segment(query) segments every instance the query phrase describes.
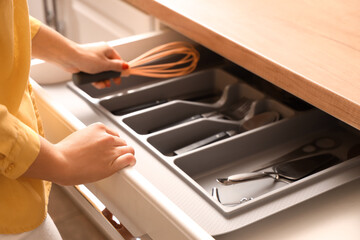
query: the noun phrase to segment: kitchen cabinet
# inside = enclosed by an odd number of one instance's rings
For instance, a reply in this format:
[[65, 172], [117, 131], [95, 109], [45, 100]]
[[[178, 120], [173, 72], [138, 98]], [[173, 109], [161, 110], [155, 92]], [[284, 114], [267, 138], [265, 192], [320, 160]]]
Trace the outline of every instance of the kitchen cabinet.
[[154, 31], [158, 27], [154, 18], [136, 9], [123, 1], [113, 0], [103, 0], [100, 5], [96, 0], [65, 0], [59, 1], [55, 0], [51, 1], [49, 0], [39, 1], [29, 0], [29, 8], [30, 14], [52, 27], [69, 38], [79, 43], [89, 43], [101, 41], [107, 41], [132, 35]]
[[[141, 1], [130, 0], [126, 1], [151, 14], [176, 31], [156, 32], [110, 42], [125, 59], [132, 59], [150, 48], [169, 41], [180, 40], [193, 41], [221, 55], [225, 62], [214, 60], [215, 65], [187, 77], [158, 82], [154, 80], [133, 78], [123, 79], [123, 86], [98, 92], [88, 86], [78, 87], [71, 83], [45, 84], [49, 75], [43, 70], [52, 71], [52, 82], [70, 79], [69, 75], [56, 68], [43, 63], [33, 63], [31, 77], [43, 86], [34, 83], [49, 140], [57, 141], [70, 132], [97, 121], [101, 121], [117, 129], [130, 145], [135, 146], [138, 163], [132, 168], [125, 169], [111, 177], [87, 186], [135, 236], [145, 236], [155, 239], [235, 239], [241, 238], [260, 239], [268, 238], [289, 239], [323, 238], [336, 239], [343, 237], [355, 240], [358, 236], [360, 192], [358, 188], [360, 173], [359, 156], [347, 157], [348, 148], [359, 142], [359, 103], [356, 92], [359, 88], [357, 68], [347, 69], [359, 63], [359, 53], [356, 49], [358, 38], [355, 33], [357, 14], [348, 14], [360, 6], [333, 1], [325, 6], [316, 1], [308, 8], [307, 1], [278, 1], [279, 5], [266, 5], [266, 1], [230, 1], [223, 3], [216, 1], [150, 1], [145, 4]], [[115, 105], [132, 102], [142, 105], [141, 99], [166, 93], [166, 99], [171, 99], [174, 88], [182, 94], [204, 86], [208, 88], [212, 86], [226, 96], [236, 96], [244, 94], [254, 100], [269, 100], [265, 106], [278, 109], [284, 119], [268, 126], [241, 134], [177, 156], [168, 155], [170, 150], [210, 133], [226, 130], [233, 125], [223, 121], [202, 119], [150, 134], [151, 127], [159, 127], [182, 114], [213, 110], [213, 105], [189, 102], [179, 99], [146, 109], [119, 116], [113, 114]], [[241, 205], [226, 207], [211, 197], [211, 186], [207, 178], [211, 177], [215, 182], [214, 173], [220, 173], [224, 176], [241, 170], [250, 170], [268, 158], [274, 158], [323, 134], [339, 137], [342, 143], [341, 147], [331, 152], [346, 161], [293, 183], [280, 185], [276, 183], [271, 190], [257, 189], [261, 194]], [[325, 35], [344, 30], [333, 22], [329, 23], [327, 16], [347, 17], [348, 39], [336, 39], [336, 33], [330, 38]], [[293, 105], [287, 106], [285, 99], [298, 99], [282, 91], [287, 91], [314, 106], [311, 110], [298, 109]], [[230, 199], [235, 192], [225, 193], [229, 188], [220, 188], [221, 200]], [[127, 91], [137, 84], [148, 86], [132, 91]], [[256, 189], [256, 185], [241, 189], [238, 184], [236, 193], [245, 189]], [[200, 12], [194, 8], [195, 3], [205, 10]], [[351, 83], [351, 87], [341, 84], [345, 81]], [[307, 109], [309, 105], [299, 101]], [[254, 195], [243, 195], [250, 198]]]

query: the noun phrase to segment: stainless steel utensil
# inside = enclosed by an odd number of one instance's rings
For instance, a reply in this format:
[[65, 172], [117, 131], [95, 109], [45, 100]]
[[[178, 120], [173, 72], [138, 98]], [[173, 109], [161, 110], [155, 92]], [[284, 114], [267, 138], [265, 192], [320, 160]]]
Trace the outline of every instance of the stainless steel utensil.
[[334, 149], [340, 145], [341, 144], [340, 140], [330, 137], [322, 137], [315, 139], [310, 142], [303, 145], [286, 154], [267, 163], [259, 167], [252, 171], [252, 172], [256, 172], [275, 165], [291, 160], [311, 154], [314, 154], [319, 152], [323, 150], [329, 150]]
[[267, 111], [269, 112], [264, 112], [256, 115], [249, 119], [244, 122], [241, 127], [246, 131], [258, 128], [259, 127], [264, 126], [270, 123], [272, 123], [279, 120], [280, 119], [280, 115], [278, 112], [274, 111]]
[[219, 112], [225, 116], [225, 118], [227, 118], [231, 120], [240, 120], [244, 119], [251, 109], [255, 108], [257, 104], [257, 101], [254, 101], [246, 98], [242, 98], [241, 101], [238, 102], [230, 106], [220, 110]]
[[196, 114], [192, 116], [176, 122], [172, 123], [153, 129], [149, 130], [149, 134], [150, 133], [158, 131], [189, 122], [199, 119], [205, 118], [218, 119], [227, 119], [231, 118], [226, 114], [231, 114], [231, 112], [236, 112], [231, 116], [233, 117], [236, 115], [237, 120], [243, 119], [246, 115], [248, 111], [249, 111], [253, 101], [249, 99], [245, 98], [240, 98], [237, 102], [229, 106], [224, 106], [214, 111], [198, 114]]
[[182, 154], [187, 152], [212, 143], [228, 138], [238, 133], [238, 131], [232, 130], [228, 131], [223, 131], [200, 140], [181, 148], [174, 151], [175, 154], [178, 155]]
[[280, 178], [284, 178], [288, 180], [295, 181], [314, 173], [334, 165], [340, 162], [340, 159], [332, 154], [326, 153], [328, 154], [321, 154], [294, 160], [277, 165], [272, 168], [273, 171], [254, 172], [248, 173], [243, 173], [232, 175], [226, 178], [217, 178], [217, 181], [225, 185], [230, 185], [245, 181], [248, 181], [258, 179], [265, 177], [270, 177], [276, 180]]
[[270, 112], [265, 112], [257, 115], [249, 119], [243, 123], [241, 127], [237, 130], [223, 131], [205, 138], [193, 143], [181, 148], [174, 151], [174, 153], [178, 155], [190, 151], [217, 141], [225, 139], [240, 133], [254, 129], [268, 124], [278, 120], [280, 116], [277, 112], [272, 111]]

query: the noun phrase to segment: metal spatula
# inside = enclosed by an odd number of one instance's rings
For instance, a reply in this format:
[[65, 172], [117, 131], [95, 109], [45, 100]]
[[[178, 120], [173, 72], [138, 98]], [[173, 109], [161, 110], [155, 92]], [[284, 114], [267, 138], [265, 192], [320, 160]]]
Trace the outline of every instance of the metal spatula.
[[247, 173], [243, 173], [232, 175], [226, 178], [217, 178], [217, 181], [225, 185], [229, 185], [251, 180], [258, 179], [265, 177], [271, 177], [275, 179], [283, 178], [289, 180], [293, 181], [298, 180], [319, 171], [334, 165], [340, 162], [340, 159], [333, 155], [328, 153], [329, 154], [322, 154], [299, 159], [287, 162], [277, 165], [273, 167], [273, 171], [267, 171]]

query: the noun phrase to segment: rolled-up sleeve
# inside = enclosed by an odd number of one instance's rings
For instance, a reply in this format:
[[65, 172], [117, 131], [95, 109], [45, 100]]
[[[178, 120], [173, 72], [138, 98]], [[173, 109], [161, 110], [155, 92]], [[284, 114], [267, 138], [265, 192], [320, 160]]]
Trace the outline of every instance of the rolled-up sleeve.
[[40, 142], [39, 135], [32, 129], [23, 123], [18, 119], [11, 114], [4, 105], [0, 105], [0, 172], [5, 176], [12, 179], [15, 179], [21, 176], [30, 166], [36, 158], [39, 152], [40, 146]]
[[38, 20], [31, 16], [29, 16], [30, 24], [31, 34], [31, 38], [35, 38], [34, 37], [37, 33], [39, 30], [42, 23]]

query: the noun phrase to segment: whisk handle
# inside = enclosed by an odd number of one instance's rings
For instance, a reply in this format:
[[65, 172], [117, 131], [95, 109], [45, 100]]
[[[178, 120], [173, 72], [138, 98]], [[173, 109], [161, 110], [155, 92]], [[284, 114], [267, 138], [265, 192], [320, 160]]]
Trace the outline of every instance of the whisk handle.
[[111, 71], [104, 71], [106, 72], [102, 72], [95, 74], [91, 74], [83, 72], [76, 73], [72, 75], [72, 79], [75, 85], [82, 85], [94, 82], [105, 80], [118, 77], [121, 75], [121, 72]]

